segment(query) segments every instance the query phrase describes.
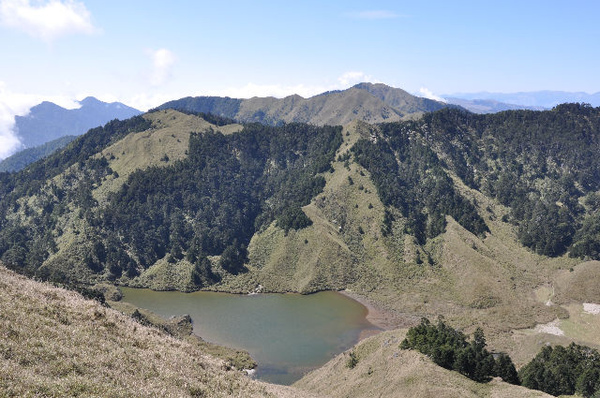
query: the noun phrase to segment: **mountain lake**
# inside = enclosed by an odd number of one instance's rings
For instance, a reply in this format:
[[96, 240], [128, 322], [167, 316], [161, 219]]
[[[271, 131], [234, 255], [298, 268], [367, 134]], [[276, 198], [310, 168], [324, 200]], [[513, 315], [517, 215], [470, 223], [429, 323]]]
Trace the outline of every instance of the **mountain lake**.
[[291, 294], [261, 294], [243, 295], [209, 292], [184, 293], [173, 291], [155, 291], [144, 289], [122, 288], [123, 300], [141, 308], [145, 308], [165, 318], [187, 314], [192, 317], [194, 333], [206, 341], [248, 351], [258, 365], [254, 376], [259, 379], [278, 384], [290, 384], [299, 379], [307, 372], [322, 365], [335, 356], [356, 344], [362, 331], [378, 329], [366, 320], [367, 310], [362, 304], [336, 292], [321, 292], [309, 295]]

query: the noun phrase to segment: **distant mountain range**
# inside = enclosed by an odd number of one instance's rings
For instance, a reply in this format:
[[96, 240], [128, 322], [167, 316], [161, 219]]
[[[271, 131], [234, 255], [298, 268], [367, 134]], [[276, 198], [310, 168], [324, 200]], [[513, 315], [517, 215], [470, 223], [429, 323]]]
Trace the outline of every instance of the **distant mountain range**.
[[66, 109], [51, 102], [46, 101], [31, 108], [28, 116], [16, 116], [15, 121], [15, 130], [23, 146], [29, 148], [37, 146], [67, 135], [80, 135], [86, 132], [91, 128], [100, 126], [114, 119], [125, 120], [142, 112], [118, 102], [108, 103], [99, 100], [93, 97], [88, 97], [79, 102], [82, 107], [75, 109]]
[[448, 107], [446, 103], [414, 96], [403, 90], [382, 84], [360, 83], [346, 90], [326, 92], [306, 99], [298, 95], [294, 95], [279, 99], [272, 97], [263, 98], [237, 99], [226, 97], [188, 97], [165, 103], [158, 109], [176, 109], [194, 112], [210, 113], [242, 122], [258, 122], [271, 125], [293, 122], [300, 122], [318, 125], [343, 125], [357, 119], [370, 123], [390, 122], [403, 120], [414, 116]]
[[495, 100], [477, 99], [472, 100], [451, 97], [445, 98], [447, 103], [460, 106], [474, 113], [482, 114], [493, 113], [510, 110], [542, 110], [547, 109], [542, 107], [536, 107], [512, 104], [501, 102]]
[[66, 109], [51, 102], [46, 101], [31, 108], [29, 114], [25, 116], [15, 116], [15, 131], [24, 149], [1, 161], [0, 162], [0, 172], [17, 171], [65, 146], [78, 136], [95, 127], [101, 126], [114, 119], [125, 120], [142, 112], [119, 102], [107, 103], [92, 97], [88, 97], [78, 103], [82, 106], [76, 109]]
[[[272, 125], [294, 122], [300, 122], [318, 125], [344, 125], [356, 119], [371, 123], [392, 122], [415, 118], [425, 113], [439, 110], [446, 107], [460, 107], [479, 114], [492, 113], [509, 110], [545, 110], [564, 102], [578, 102], [589, 103], [594, 106], [600, 106], [600, 93], [593, 94], [552, 91], [509, 93], [461, 93], [444, 96], [446, 103], [412, 95], [401, 89], [388, 86], [384, 84], [360, 83], [348, 89], [326, 92], [309, 98], [293, 95], [280, 99], [272, 97], [255, 97], [248, 99], [209, 96], [187, 97], [165, 103], [157, 109], [177, 109], [189, 112], [209, 113], [244, 123], [255, 122]], [[83, 134], [91, 128], [102, 125], [113, 119], [123, 120], [142, 113], [138, 110], [118, 102], [110, 103], [103, 102], [93, 97], [88, 97], [80, 102], [81, 108], [69, 110], [50, 102], [44, 102], [32, 108], [27, 116], [17, 116], [15, 130], [25, 150], [0, 162], [0, 171], [16, 171], [66, 145], [76, 136]]]
[[[544, 108], [549, 109], [561, 103], [571, 103], [575, 102], [588, 103], [593, 106], [600, 106], [600, 92], [592, 94], [581, 92], [547, 91], [537, 91], [535, 92], [499, 93], [482, 92], [474, 93], [459, 93], [444, 95], [442, 97], [447, 99], [450, 103], [457, 103], [456, 100], [492, 100], [512, 106], [516, 105], [526, 107], [529, 109], [537, 109]], [[522, 109], [520, 108], [508, 108], [511, 109]]]

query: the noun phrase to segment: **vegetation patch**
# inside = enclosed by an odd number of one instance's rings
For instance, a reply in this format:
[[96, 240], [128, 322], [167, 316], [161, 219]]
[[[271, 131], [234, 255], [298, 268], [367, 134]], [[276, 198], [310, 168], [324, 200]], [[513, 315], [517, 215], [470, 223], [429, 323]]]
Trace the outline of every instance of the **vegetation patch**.
[[464, 334], [448, 326], [440, 319], [436, 325], [431, 324], [429, 320], [424, 318], [420, 325], [409, 329], [406, 337], [399, 346], [403, 349], [415, 349], [428, 356], [437, 364], [447, 369], [455, 370], [473, 380], [480, 382], [488, 382], [493, 377], [501, 377], [504, 381], [514, 384], [520, 384], [516, 369], [509, 356], [503, 353], [494, 355], [486, 349], [486, 341], [482, 329], [478, 328], [475, 332], [472, 341], [468, 342]]
[[586, 397], [595, 397], [599, 395], [600, 387], [600, 355], [597, 350], [571, 343], [568, 347], [558, 346], [553, 347], [549, 346], [542, 348], [541, 352], [528, 364], [518, 371], [523, 385], [529, 388], [541, 390], [556, 396], [577, 394]]

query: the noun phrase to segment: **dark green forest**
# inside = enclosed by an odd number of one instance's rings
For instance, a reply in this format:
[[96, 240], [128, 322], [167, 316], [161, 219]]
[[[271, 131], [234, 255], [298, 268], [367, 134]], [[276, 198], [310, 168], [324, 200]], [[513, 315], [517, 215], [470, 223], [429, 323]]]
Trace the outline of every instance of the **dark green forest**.
[[522, 386], [543, 391], [556, 396], [577, 394], [586, 397], [600, 397], [600, 355], [597, 350], [572, 343], [568, 347], [558, 346], [544, 346], [539, 354], [530, 362], [519, 370], [519, 375], [522, 381]]
[[489, 230], [484, 221], [478, 214], [474, 205], [458, 194], [451, 179], [445, 171], [439, 158], [431, 148], [411, 135], [405, 124], [380, 124], [381, 139], [376, 142], [372, 142], [365, 139], [359, 140], [352, 149], [357, 162], [369, 171], [384, 205], [396, 207], [407, 220], [405, 232], [414, 236], [419, 244], [424, 244], [428, 238], [433, 238], [444, 232], [446, 224], [445, 216], [450, 215], [464, 227], [475, 234], [482, 236]]
[[575, 257], [600, 259], [600, 198], [597, 192], [600, 188], [600, 109], [584, 104], [562, 104], [549, 111], [509, 111], [479, 116], [459, 109], [446, 109], [426, 114], [420, 120], [380, 125], [380, 132], [375, 140], [360, 140], [353, 149], [357, 161], [371, 172], [383, 203], [398, 208], [408, 220], [407, 232], [414, 234], [421, 243], [445, 230], [444, 215], [451, 215], [468, 230], [479, 235], [487, 231], [487, 227], [472, 205], [455, 192], [450, 179], [444, 170], [449, 170], [462, 179], [466, 185], [496, 199], [510, 209], [510, 215], [503, 220], [516, 225], [518, 237], [522, 244], [543, 255], [558, 256], [568, 253]]
[[[65, 283], [63, 275], [50, 276], [48, 270], [43, 270], [44, 274], [39, 274], [37, 270], [49, 255], [57, 251], [54, 232], [60, 233], [59, 217], [67, 212], [70, 203], [79, 207], [80, 217], [90, 217], [96, 204], [91, 194], [92, 187], [113, 172], [108, 166], [108, 161], [104, 158], [91, 158], [105, 147], [119, 140], [129, 133], [147, 130], [151, 125], [146, 119], [138, 116], [122, 121], [114, 120], [101, 127], [92, 129], [69, 144], [66, 148], [30, 165], [23, 170], [13, 173], [0, 173], [0, 259], [8, 266], [20, 272], [45, 278], [53, 278]], [[61, 188], [51, 179], [68, 170], [65, 174], [65, 183]], [[24, 199], [29, 198], [37, 194], [38, 199], [34, 206]], [[15, 218], [8, 215], [22, 214], [22, 218]]]
[[[311, 222], [300, 209], [322, 190], [326, 180], [318, 174], [330, 171], [335, 152], [341, 144], [341, 127], [316, 127], [298, 124], [289, 124], [278, 128], [255, 124], [246, 125], [242, 132], [226, 136], [211, 130], [191, 135], [187, 159], [162, 167], [154, 167], [134, 172], [120, 190], [110, 195], [107, 202], [100, 206], [91, 195], [92, 188], [113, 173], [106, 158], [89, 158], [104, 147], [132, 131], [142, 131], [150, 126], [143, 118], [135, 118], [125, 122], [112, 122], [77, 139], [60, 154], [34, 164], [21, 173], [1, 174], [3, 194], [0, 236], [0, 258], [9, 266], [22, 272], [52, 279], [62, 279], [65, 275], [48, 275], [48, 269], [38, 270], [43, 261], [57, 249], [52, 231], [60, 232], [59, 217], [67, 211], [70, 203], [79, 209], [77, 214], [90, 228], [86, 232], [89, 249], [80, 261], [95, 273], [105, 274], [110, 279], [135, 276], [162, 257], [173, 263], [184, 258], [195, 265], [194, 282], [198, 287], [218, 281], [206, 256], [220, 255], [220, 267], [233, 274], [243, 272], [247, 254], [246, 248], [253, 234], [273, 221], [286, 231], [307, 227]], [[60, 187], [53, 183], [45, 188], [43, 183], [67, 168], [65, 183]], [[18, 199], [37, 193], [41, 208], [34, 209]], [[6, 216], [22, 210], [30, 222], [20, 222]], [[223, 120], [217, 117], [207, 117], [218, 124]]]
[[[300, 209], [322, 190], [326, 181], [318, 174], [329, 171], [335, 152], [341, 143], [341, 128], [333, 127], [320, 128], [291, 123], [279, 129], [251, 123], [242, 132], [227, 136], [211, 131], [195, 135], [191, 138], [188, 158], [169, 167], [156, 167], [134, 173], [120, 191], [110, 197], [109, 203], [99, 214], [102, 230], [114, 232], [130, 250], [142, 267], [147, 267], [166, 255], [173, 261], [182, 259], [185, 254], [189, 261], [198, 265], [198, 271], [209, 284], [214, 276], [209, 270], [201, 269], [208, 263], [203, 259], [208, 255], [221, 255], [221, 267], [233, 274], [243, 271], [247, 245], [255, 232], [275, 220], [283, 230], [303, 228], [311, 223]], [[129, 268], [127, 272], [134, 273], [136, 268]]]
[[[275, 221], [285, 231], [304, 228], [312, 223], [301, 209], [322, 190], [335, 153], [342, 143], [341, 127], [318, 127], [302, 124], [286, 124], [276, 127], [248, 123], [239, 134], [225, 135], [214, 131], [196, 132], [191, 137], [186, 160], [169, 162], [167, 157], [164, 166], [135, 171], [118, 191], [110, 195], [106, 203], [96, 203], [91, 190], [115, 174], [106, 158], [93, 155], [129, 134], [149, 129], [152, 123], [140, 116], [123, 121], [113, 121], [74, 140], [66, 148], [15, 173], [0, 173], [0, 259], [7, 265], [22, 272], [43, 277], [65, 278], [40, 265], [57, 249], [56, 239], [62, 235], [61, 217], [71, 211], [85, 223], [86, 250], [77, 260], [93, 272], [114, 280], [124, 275], [132, 278], [161, 258], [174, 263], [184, 258], [195, 265], [195, 284], [199, 287], [214, 283], [220, 277], [211, 267], [210, 256], [220, 256], [220, 268], [232, 274], [244, 272], [248, 244], [253, 234]], [[354, 160], [368, 171], [386, 208], [382, 222], [383, 235], [391, 234], [395, 217], [401, 217], [405, 232], [422, 245], [445, 231], [447, 215], [481, 238], [489, 232], [485, 218], [494, 216], [460, 193], [452, 176], [506, 206], [510, 212], [501, 219], [514, 225], [520, 243], [538, 253], [549, 256], [569, 255], [600, 260], [600, 129], [600, 109], [583, 104], [563, 104], [550, 111], [510, 111], [480, 116], [460, 109], [443, 109], [412, 121], [376, 125], [371, 137], [358, 140], [345, 160]], [[198, 114], [219, 126], [231, 121], [218, 116]], [[62, 174], [60, 185], [52, 179]]]
[[506, 382], [519, 385], [520, 381], [514, 365], [510, 357], [503, 353], [494, 355], [487, 350], [485, 337], [481, 327], [476, 330], [471, 341], [461, 332], [449, 326], [440, 318], [436, 324], [432, 324], [428, 319], [423, 318], [418, 326], [410, 328], [405, 338], [399, 346], [403, 349], [414, 349], [428, 356], [438, 365], [450, 370], [454, 370], [478, 382], [488, 382], [493, 377], [500, 377]]
[[600, 160], [597, 154], [600, 147], [600, 109], [583, 104], [562, 104], [547, 112], [515, 111], [479, 116], [454, 110], [444, 111], [424, 116], [423, 126], [430, 142], [436, 142], [448, 156], [448, 166], [453, 170], [469, 185], [496, 199], [511, 209], [510, 221], [517, 226], [519, 238], [523, 244], [540, 254], [551, 256], [562, 255], [570, 249], [573, 256], [599, 258], [599, 253], [592, 242], [598, 242], [599, 235], [595, 234], [597, 227], [597, 208], [584, 205], [595, 197], [595, 192], [600, 189]]

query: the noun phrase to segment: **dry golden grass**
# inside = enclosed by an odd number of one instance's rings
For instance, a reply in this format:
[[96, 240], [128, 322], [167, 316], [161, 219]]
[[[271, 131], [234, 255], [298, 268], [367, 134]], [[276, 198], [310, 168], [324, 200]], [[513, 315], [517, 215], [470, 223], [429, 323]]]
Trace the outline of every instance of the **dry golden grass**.
[[312, 396], [295, 390], [254, 381], [235, 370], [227, 370], [226, 362], [207, 355], [196, 345], [169, 336], [154, 328], [145, 327], [119, 312], [102, 306], [94, 301], [84, 300], [79, 294], [26, 279], [0, 266], [0, 397], [62, 397], [66, 396], [103, 397], [296, 397]]
[[[507, 384], [497, 379], [485, 384], [475, 382], [455, 372], [444, 369], [436, 365], [423, 355], [413, 350], [402, 350], [398, 347], [405, 335], [406, 330], [396, 330], [383, 333], [365, 340], [351, 350], [339, 355], [321, 368], [310, 373], [293, 386], [319, 395], [331, 397], [377, 397], [381, 398], [424, 397], [440, 398], [453, 397], [552, 397], [545, 393]], [[359, 360], [355, 368], [348, 368], [347, 361], [352, 350]]]
[[128, 135], [121, 140], [103, 150], [99, 156], [106, 157], [112, 169], [118, 173], [119, 178], [110, 178], [103, 182], [102, 186], [94, 191], [94, 195], [97, 200], [102, 200], [108, 192], [115, 191], [126, 181], [128, 176], [137, 169], [145, 169], [152, 166], [167, 166], [178, 160], [184, 159], [187, 155], [190, 134], [203, 132], [210, 128], [228, 134], [241, 130], [242, 126], [237, 124], [217, 127], [196, 116], [184, 114], [170, 109], [144, 114], [145, 118], [152, 122], [153, 127], [146, 131]]
[[276, 121], [283, 120], [287, 122], [302, 122], [319, 125], [345, 125], [357, 119], [372, 123], [399, 121], [403, 115], [389, 105], [364, 90], [351, 88], [343, 92], [333, 93], [305, 99], [297, 95], [278, 100], [274, 98], [253, 98], [242, 101], [240, 108], [236, 116], [237, 120], [251, 120], [257, 112], [266, 111], [265, 117], [266, 121]]
[[405, 334], [403, 330], [386, 332], [363, 341], [353, 349], [360, 361], [354, 369], [346, 368], [347, 352], [336, 357], [322, 368], [312, 372], [292, 387], [278, 386], [254, 381], [227, 366], [225, 361], [210, 356], [197, 344], [171, 337], [154, 328], [145, 327], [119, 312], [83, 298], [76, 293], [33, 281], [0, 267], [0, 397], [56, 397], [71, 396], [94, 397], [298, 397], [442, 397], [530, 397], [546, 395], [496, 381], [486, 384], [478, 384], [456, 373], [440, 368], [418, 353], [400, 350], [398, 346]]

